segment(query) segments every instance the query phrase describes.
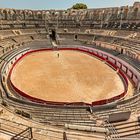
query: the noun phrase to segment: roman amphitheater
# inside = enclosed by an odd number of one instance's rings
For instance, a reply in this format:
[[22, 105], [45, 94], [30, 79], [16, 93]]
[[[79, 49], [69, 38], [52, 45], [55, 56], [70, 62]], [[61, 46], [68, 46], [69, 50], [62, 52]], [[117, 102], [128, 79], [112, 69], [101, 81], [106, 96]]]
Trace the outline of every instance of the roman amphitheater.
[[140, 2], [135, 2], [133, 6], [126, 6], [110, 8], [104, 8], [80, 10], [29, 10], [7, 9], [0, 9], [0, 140], [140, 140]]

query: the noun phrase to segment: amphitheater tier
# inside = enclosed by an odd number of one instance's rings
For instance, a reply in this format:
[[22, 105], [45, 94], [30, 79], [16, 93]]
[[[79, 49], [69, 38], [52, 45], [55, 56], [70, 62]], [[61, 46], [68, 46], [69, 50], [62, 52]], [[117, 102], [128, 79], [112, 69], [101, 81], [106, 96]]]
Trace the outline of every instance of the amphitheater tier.
[[99, 60], [87, 54], [81, 52], [68, 50], [62, 50], [60, 51], [46, 51], [36, 52], [29, 54], [24, 57], [19, 61], [17, 63], [14, 67], [11, 76], [11, 80], [13, 85], [21, 91], [32, 97], [37, 98], [43, 100], [57, 102], [80, 102], [91, 103], [94, 101], [102, 100], [106, 99], [111, 98], [118, 95], [124, 91], [124, 86], [122, 80], [115, 70], [106, 65], [104, 61]]

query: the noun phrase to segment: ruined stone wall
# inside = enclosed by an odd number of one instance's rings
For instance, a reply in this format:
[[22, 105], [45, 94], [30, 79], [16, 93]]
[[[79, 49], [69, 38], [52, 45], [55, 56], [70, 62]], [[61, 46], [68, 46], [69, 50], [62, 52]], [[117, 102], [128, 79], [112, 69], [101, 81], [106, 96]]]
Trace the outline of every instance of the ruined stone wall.
[[133, 24], [140, 26], [140, 7], [139, 9], [140, 3], [138, 2], [133, 4], [135, 5], [130, 7], [126, 6], [110, 8], [89, 9], [85, 10], [71, 10], [73, 9], [65, 10], [25, 10], [5, 9], [0, 9], [0, 15], [1, 25], [7, 24], [11, 25], [16, 24], [22, 24], [23, 26], [27, 24], [34, 24], [35, 26], [39, 26], [44, 25], [46, 20], [46, 23], [51, 25], [52, 24], [56, 26], [67, 28], [68, 27], [75, 27], [73, 28], [82, 27], [105, 28], [109, 27], [112, 28], [119, 27], [120, 23], [124, 26], [129, 23], [130, 27]]

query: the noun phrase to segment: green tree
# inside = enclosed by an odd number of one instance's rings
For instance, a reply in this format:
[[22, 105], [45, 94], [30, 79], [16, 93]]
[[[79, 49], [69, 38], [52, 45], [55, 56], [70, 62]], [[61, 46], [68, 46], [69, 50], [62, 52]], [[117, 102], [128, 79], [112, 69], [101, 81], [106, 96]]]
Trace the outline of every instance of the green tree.
[[87, 5], [82, 3], [77, 3], [71, 7], [73, 8], [71, 9], [87, 9]]

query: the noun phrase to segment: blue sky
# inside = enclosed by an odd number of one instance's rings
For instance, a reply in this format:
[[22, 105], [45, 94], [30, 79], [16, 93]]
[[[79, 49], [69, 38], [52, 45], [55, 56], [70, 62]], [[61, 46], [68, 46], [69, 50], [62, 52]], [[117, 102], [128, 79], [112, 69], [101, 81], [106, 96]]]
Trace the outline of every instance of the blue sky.
[[136, 1], [139, 1], [140, 3], [140, 0], [0, 0], [0, 8], [8, 8], [25, 9], [65, 9], [70, 8], [73, 4], [78, 3], [83, 3], [87, 4], [89, 8], [94, 8], [111, 7], [116, 7], [128, 5], [134, 5], [132, 4]]

